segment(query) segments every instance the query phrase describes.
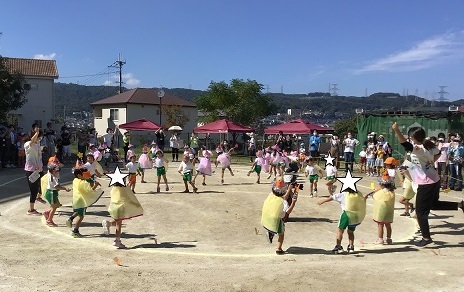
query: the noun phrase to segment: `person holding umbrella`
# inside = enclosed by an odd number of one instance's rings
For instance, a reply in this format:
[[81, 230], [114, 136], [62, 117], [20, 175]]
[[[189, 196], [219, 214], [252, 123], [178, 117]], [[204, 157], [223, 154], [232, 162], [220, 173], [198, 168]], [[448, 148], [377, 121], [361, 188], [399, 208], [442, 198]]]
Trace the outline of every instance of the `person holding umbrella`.
[[184, 145], [180, 145], [179, 135], [179, 131], [183, 130], [182, 129], [181, 127], [177, 126], [173, 126], [168, 129], [168, 130], [173, 132], [172, 133], [169, 141], [172, 152], [172, 161], [178, 162], [178, 158], [179, 148], [183, 146]]

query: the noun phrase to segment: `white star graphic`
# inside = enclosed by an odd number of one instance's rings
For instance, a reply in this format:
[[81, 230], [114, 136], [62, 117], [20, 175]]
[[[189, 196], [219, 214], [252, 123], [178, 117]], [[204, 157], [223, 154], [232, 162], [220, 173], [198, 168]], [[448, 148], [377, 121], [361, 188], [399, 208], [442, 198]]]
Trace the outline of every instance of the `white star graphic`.
[[111, 178], [111, 180], [109, 186], [110, 187], [115, 184], [118, 183], [122, 184], [122, 185], [126, 186], [126, 183], [124, 182], [124, 178], [130, 175], [127, 173], [121, 173], [121, 172], [118, 166], [116, 166], [116, 168], [113, 174], [106, 174], [107, 176]]
[[363, 178], [361, 177], [353, 177], [350, 170], [349, 169], [345, 177], [343, 178], [338, 178], [337, 176], [337, 180], [341, 182], [342, 184], [341, 192], [349, 188], [350, 189], [356, 192], [357, 192], [356, 183], [357, 182]]
[[331, 157], [330, 153], [324, 158], [326, 161], [326, 162], [325, 166], [329, 165], [333, 165], [333, 160], [337, 159], [336, 158]]

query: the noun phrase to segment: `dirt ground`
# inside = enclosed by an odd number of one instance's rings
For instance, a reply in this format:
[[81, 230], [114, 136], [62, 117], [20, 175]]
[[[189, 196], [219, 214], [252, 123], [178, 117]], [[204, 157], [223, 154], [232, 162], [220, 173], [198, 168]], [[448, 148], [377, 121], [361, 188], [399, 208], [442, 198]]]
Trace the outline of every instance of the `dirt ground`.
[[[340, 206], [333, 201], [321, 206], [316, 205], [318, 198], [310, 198], [307, 183], [301, 194], [290, 221], [286, 226], [285, 255], [275, 255], [275, 245], [267, 243], [264, 231], [260, 224], [262, 203], [270, 191], [270, 180], [262, 179], [262, 184], [256, 184], [256, 175], [246, 176], [248, 167], [231, 165], [235, 171], [234, 178], [226, 171], [225, 184], [221, 186], [219, 173], [207, 178], [207, 186], [199, 186], [199, 193], [180, 193], [183, 189], [181, 178], [175, 171], [179, 163], [169, 163], [168, 175], [171, 191], [158, 194], [151, 193], [154, 189], [155, 171], [146, 171], [146, 184], [137, 183], [137, 195], [145, 211], [142, 217], [124, 221], [122, 241], [128, 248], [120, 251], [111, 246], [115, 235], [102, 235], [101, 220], [109, 219], [107, 211], [109, 200], [109, 179], [100, 179], [106, 194], [94, 205], [89, 208], [80, 231], [85, 237], [73, 238], [64, 223], [71, 211], [71, 193], [60, 192], [61, 207], [55, 221], [60, 227], [47, 227], [42, 216], [26, 216], [28, 197], [5, 202], [0, 205], [0, 291], [283, 291], [398, 291], [461, 291], [464, 284], [464, 215], [461, 211], [433, 212], [430, 220], [435, 244], [427, 249], [414, 246], [416, 226], [414, 219], [398, 216], [403, 210], [398, 202], [393, 227], [393, 245], [373, 245], [376, 235], [376, 225], [372, 220], [372, 201], [368, 199], [368, 211], [365, 220], [356, 230], [355, 254], [333, 255], [330, 251], [334, 245]], [[362, 191], [368, 191], [373, 178], [366, 177], [356, 185]], [[460, 201], [462, 193], [450, 192], [442, 195], [442, 199]], [[323, 180], [319, 182], [319, 195], [327, 195]], [[45, 210], [46, 206], [38, 204], [39, 211]], [[347, 238], [342, 243], [346, 249]], [[401, 189], [397, 189], [398, 200]]]

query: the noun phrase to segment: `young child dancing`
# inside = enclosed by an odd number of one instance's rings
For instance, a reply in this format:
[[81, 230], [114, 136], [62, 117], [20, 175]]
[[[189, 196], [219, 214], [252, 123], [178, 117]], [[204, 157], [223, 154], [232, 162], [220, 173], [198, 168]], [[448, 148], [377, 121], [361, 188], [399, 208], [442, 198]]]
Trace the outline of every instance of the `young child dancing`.
[[69, 218], [66, 223], [67, 227], [72, 228], [72, 224], [75, 217], [79, 217], [71, 234], [73, 237], [78, 238], [82, 237], [79, 231], [80, 226], [84, 218], [85, 212], [87, 208], [97, 202], [104, 192], [100, 190], [96, 190], [100, 184], [96, 181], [90, 184], [87, 180], [90, 178], [90, 174], [87, 169], [81, 167], [79, 168], [75, 168], [73, 172], [75, 177], [73, 181], [73, 202], [72, 204], [74, 213]]
[[138, 200], [130, 189], [119, 183], [115, 183], [111, 190], [111, 197], [109, 206], [108, 211], [113, 220], [111, 221], [106, 220], [106, 219], [102, 221], [102, 226], [105, 234], [110, 235], [110, 226], [115, 226], [115, 239], [112, 245], [120, 249], [127, 247], [121, 242], [122, 224], [123, 220], [132, 219], [130, 218], [138, 217], [143, 215], [143, 209]]
[[232, 177], [234, 174], [230, 166], [231, 164], [231, 155], [234, 150], [234, 148], [230, 148], [227, 152], [224, 152], [220, 154], [217, 158], [217, 160], [221, 165], [222, 170], [221, 175], [221, 183], [224, 183], [224, 175], [225, 169], [228, 169]]
[[44, 212], [43, 214], [45, 218], [47, 225], [54, 227], [58, 225], [54, 223], [53, 219], [56, 209], [62, 206], [58, 198], [58, 190], [64, 190], [68, 192], [72, 191], [68, 188], [61, 186], [59, 182], [60, 172], [60, 165], [55, 163], [49, 163], [47, 167], [48, 169], [48, 175], [44, 176], [42, 180], [46, 179], [46, 190], [45, 197], [46, 201], [50, 204], [50, 209]]
[[[381, 189], [375, 192], [372, 196], [374, 201], [373, 210], [373, 220], [377, 223], [378, 227], [378, 239], [373, 243], [378, 244], [393, 244], [391, 237], [392, 233], [391, 223], [393, 222], [394, 213], [395, 193], [394, 194], [395, 186], [393, 179], [388, 175], [388, 171], [384, 171], [381, 178], [379, 182]], [[384, 227], [386, 231], [386, 240], [384, 240]]]
[[161, 178], [162, 176], [166, 187], [165, 190], [169, 192], [168, 180], [167, 182], [166, 173], [166, 169], [164, 165], [165, 163], [169, 163], [167, 159], [165, 159], [163, 151], [159, 150], [156, 153], [156, 157], [153, 161], [153, 167], [156, 168], [157, 178], [157, 188], [156, 192], [159, 193], [160, 191], [160, 186]]
[[141, 174], [140, 170], [140, 166], [138, 162], [136, 161], [136, 157], [137, 156], [133, 155], [129, 157], [130, 162], [126, 164], [126, 169], [128, 170], [129, 174], [129, 180], [128, 185], [135, 194], [136, 179], [136, 176]]
[[282, 178], [278, 178], [272, 185], [271, 193], [264, 202], [262, 210], [262, 214], [261, 223], [266, 230], [269, 243], [272, 243], [273, 237], [278, 233], [278, 242], [276, 248], [276, 255], [284, 255], [285, 253], [282, 248], [283, 242], [284, 241], [285, 225], [283, 218], [292, 212], [297, 200], [297, 195], [292, 195], [291, 204], [287, 202], [288, 198], [293, 192], [293, 184], [286, 186]]
[[139, 170], [141, 174], [141, 183], [146, 183], [146, 181], [144, 179], [144, 174], [145, 169], [151, 169], [152, 167], [152, 161], [148, 154], [148, 149], [147, 144], [144, 144], [143, 148], [142, 149], [142, 153], [139, 158], [138, 162], [140, 166], [140, 168]]
[[256, 152], [256, 158], [251, 167], [251, 169], [247, 174], [247, 176], [250, 176], [252, 172], [256, 172], [257, 176], [257, 180], [256, 183], [259, 184], [260, 184], [260, 174], [265, 161], [264, 160], [263, 155], [261, 150], [260, 150]]
[[312, 157], [308, 157], [306, 160], [305, 176], [308, 177], [310, 184], [310, 197], [316, 196], [317, 198], [317, 185], [319, 177], [319, 174], [322, 178], [323, 174], [323, 170], [316, 164], [314, 164], [314, 160]]
[[336, 189], [335, 183], [337, 175], [337, 169], [334, 165], [330, 164], [326, 165], [326, 181], [327, 179], [326, 185], [328, 189], [329, 195], [333, 195]]
[[364, 219], [366, 211], [366, 198], [361, 193], [347, 188], [346, 191], [336, 194], [334, 194], [327, 198], [321, 200], [317, 203], [320, 205], [334, 200], [340, 204], [342, 211], [339, 221], [335, 247], [332, 249], [332, 253], [339, 254], [344, 252], [342, 245], [341, 246], [344, 232], [348, 227], [348, 233], [349, 243], [347, 247], [347, 253], [354, 253], [354, 238], [355, 240], [354, 232], [356, 228]]
[[366, 153], [367, 147], [368, 146], [364, 145], [363, 144], [362, 149], [359, 154], [360, 160], [360, 172], [362, 173], [366, 172], [367, 156], [367, 151]]
[[179, 166], [178, 170], [179, 174], [181, 174], [183, 178], [184, 186], [185, 184], [185, 189], [182, 193], [190, 193], [188, 185], [189, 183], [192, 187], [195, 194], [197, 192], [197, 188], [195, 187], [195, 183], [192, 179], [193, 167], [194, 167], [192, 161], [194, 158], [190, 159], [189, 155], [184, 155], [182, 161]]
[[211, 176], [212, 172], [211, 161], [212, 152], [208, 150], [203, 150], [202, 153], [202, 157], [199, 158], [199, 165], [193, 181], [195, 184], [197, 176], [200, 174], [203, 176], [203, 180], [202, 185], [206, 187], [206, 181], [205, 183], [206, 175]]

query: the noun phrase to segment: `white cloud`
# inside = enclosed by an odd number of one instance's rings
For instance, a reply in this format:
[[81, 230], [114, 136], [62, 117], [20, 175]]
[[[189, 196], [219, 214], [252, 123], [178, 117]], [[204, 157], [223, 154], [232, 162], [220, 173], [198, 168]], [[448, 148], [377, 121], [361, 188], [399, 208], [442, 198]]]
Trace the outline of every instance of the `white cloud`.
[[[129, 88], [133, 88], [138, 87], [141, 83], [141, 81], [135, 78], [133, 73], [125, 73], [127, 74], [122, 74], [123, 86]], [[119, 80], [119, 75], [114, 74], [110, 76], [109, 80], [105, 81], [103, 85], [110, 86], [114, 86], [118, 84]]]
[[37, 54], [33, 56], [33, 59], [51, 60], [52, 60], [56, 57], [56, 53], [52, 53], [47, 55], [45, 54]]
[[432, 37], [416, 44], [415, 46], [408, 50], [392, 54], [380, 59], [372, 61], [367, 64], [360, 69], [354, 70], [354, 74], [360, 74], [368, 72], [377, 71], [399, 72], [402, 71], [413, 71], [432, 67], [441, 64], [460, 59], [464, 57], [464, 31], [453, 33], [448, 33]]

